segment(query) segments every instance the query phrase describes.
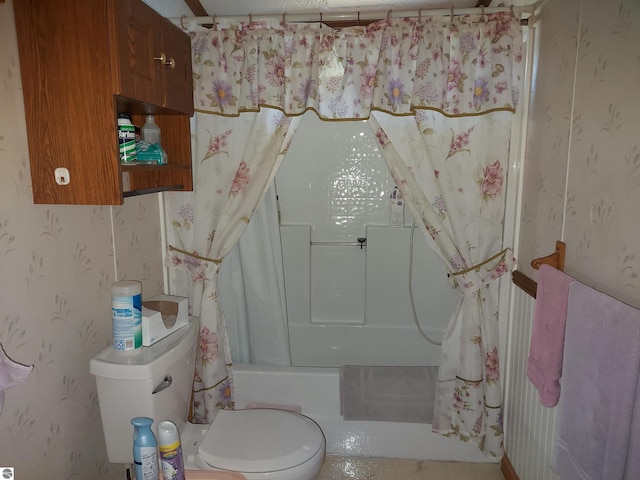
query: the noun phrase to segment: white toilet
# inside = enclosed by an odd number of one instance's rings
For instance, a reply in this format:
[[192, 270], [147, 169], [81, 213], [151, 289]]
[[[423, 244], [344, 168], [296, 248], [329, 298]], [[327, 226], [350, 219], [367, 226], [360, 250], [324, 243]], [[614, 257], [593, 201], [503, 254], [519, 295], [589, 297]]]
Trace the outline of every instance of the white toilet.
[[149, 347], [126, 352], [117, 351], [109, 346], [90, 361], [90, 371], [95, 376], [109, 462], [133, 464], [132, 443], [133, 428], [130, 422], [132, 417], [146, 416], [154, 419], [153, 429], [157, 436], [157, 425], [163, 420], [172, 420], [181, 431], [182, 445], [186, 469], [215, 470], [239, 472], [249, 480], [316, 480], [324, 461], [326, 448], [325, 438], [319, 426], [306, 416], [289, 411], [272, 409], [220, 410], [210, 425], [191, 424], [186, 421], [189, 408], [198, 330], [197, 320], [192, 319], [189, 324]]

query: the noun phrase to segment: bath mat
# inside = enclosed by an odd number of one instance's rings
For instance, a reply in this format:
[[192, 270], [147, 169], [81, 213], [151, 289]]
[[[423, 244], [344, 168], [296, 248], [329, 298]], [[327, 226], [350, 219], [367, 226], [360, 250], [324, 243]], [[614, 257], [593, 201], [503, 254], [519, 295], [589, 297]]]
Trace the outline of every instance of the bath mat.
[[340, 372], [341, 394], [341, 412], [345, 420], [361, 420], [418, 423], [431, 423], [433, 414], [438, 367], [408, 366], [363, 366], [350, 365], [342, 367]]

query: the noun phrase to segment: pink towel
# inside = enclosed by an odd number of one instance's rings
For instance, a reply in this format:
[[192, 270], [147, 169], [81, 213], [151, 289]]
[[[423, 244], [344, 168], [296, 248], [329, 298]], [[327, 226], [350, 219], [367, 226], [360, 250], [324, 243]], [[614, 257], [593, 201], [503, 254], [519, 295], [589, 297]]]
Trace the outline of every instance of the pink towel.
[[562, 374], [563, 355], [569, 286], [575, 279], [548, 265], [544, 264], [539, 268], [536, 299], [527, 371], [528, 377], [537, 389], [542, 405], [546, 407], [553, 407], [557, 405], [560, 394], [560, 385], [559, 380]]

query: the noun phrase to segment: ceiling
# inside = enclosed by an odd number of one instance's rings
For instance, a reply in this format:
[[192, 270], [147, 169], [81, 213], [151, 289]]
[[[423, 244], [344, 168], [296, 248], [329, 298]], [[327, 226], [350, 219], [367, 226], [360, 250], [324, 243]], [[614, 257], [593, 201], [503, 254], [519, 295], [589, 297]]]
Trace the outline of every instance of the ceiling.
[[377, 0], [292, 0], [199, 0], [210, 15], [222, 15], [277, 14], [288, 13], [292, 14], [299, 13], [320, 13], [346, 11], [352, 12], [356, 11], [389, 10], [407, 10], [419, 7], [428, 8], [449, 8], [453, 6], [458, 8], [474, 6], [477, 0], [451, 0], [445, 1], [437, 0]]
[[330, 12], [335, 14], [378, 11], [382, 12], [404, 10], [432, 9], [467, 8], [483, 4], [487, 6], [517, 6], [534, 4], [537, 0], [143, 0], [162, 15], [175, 20], [183, 16], [232, 16], [277, 14], [324, 13]]

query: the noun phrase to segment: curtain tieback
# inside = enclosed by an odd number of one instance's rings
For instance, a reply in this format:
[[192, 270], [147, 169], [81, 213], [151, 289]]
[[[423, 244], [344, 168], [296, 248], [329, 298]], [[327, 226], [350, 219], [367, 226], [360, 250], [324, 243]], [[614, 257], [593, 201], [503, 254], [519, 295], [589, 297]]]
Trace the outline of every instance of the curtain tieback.
[[479, 271], [482, 266], [498, 258], [511, 249], [507, 247], [498, 253], [491, 257], [478, 264], [468, 268], [467, 269], [452, 273], [450, 274], [453, 276], [463, 275], [473, 271]]
[[193, 258], [197, 258], [197, 259], [205, 261], [214, 263], [215, 264], [219, 264], [223, 261], [219, 259], [213, 259], [201, 256], [178, 248], [171, 245], [168, 246], [169, 250], [178, 252]]

